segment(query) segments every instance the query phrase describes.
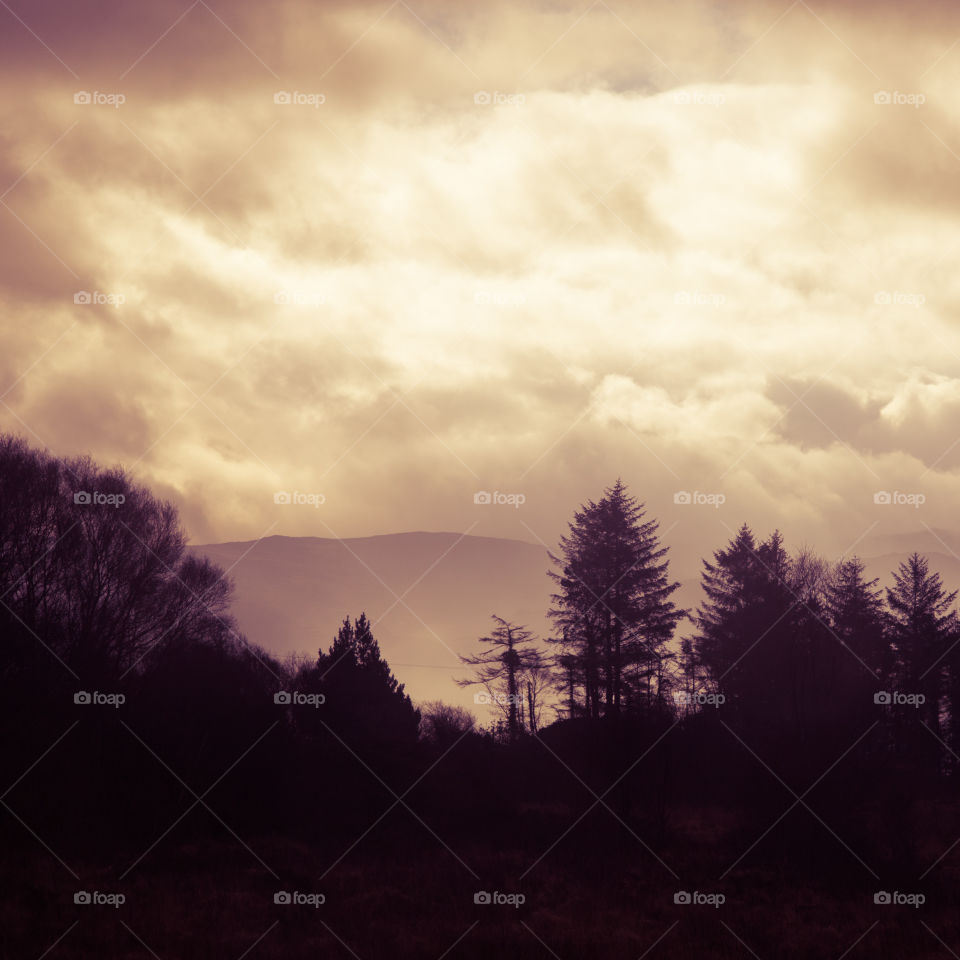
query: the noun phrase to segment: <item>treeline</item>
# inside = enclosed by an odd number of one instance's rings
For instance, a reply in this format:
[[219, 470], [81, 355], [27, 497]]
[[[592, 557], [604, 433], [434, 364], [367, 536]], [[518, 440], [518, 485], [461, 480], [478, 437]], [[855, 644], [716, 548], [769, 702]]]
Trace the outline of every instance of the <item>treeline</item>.
[[[619, 481], [576, 513], [552, 560], [554, 635], [541, 642], [523, 628], [500, 619], [477, 656], [462, 658], [476, 669], [470, 681], [487, 689], [486, 701], [501, 707], [498, 738], [517, 747], [540, 737], [563, 762], [582, 772], [597, 796], [605, 788], [624, 816], [635, 816], [661, 837], [685, 810], [732, 812], [713, 825], [717, 836], [754, 845], [759, 824], [770, 824], [763, 838], [765, 853], [817, 871], [826, 864], [839, 876], [834, 856], [858, 870], [871, 861], [901, 875], [923, 867], [923, 849], [939, 852], [930, 835], [947, 802], [953, 804], [960, 751], [960, 624], [954, 607], [957, 596], [916, 552], [899, 565], [887, 589], [866, 576], [863, 561], [853, 556], [832, 564], [806, 549], [790, 554], [778, 531], [761, 540], [745, 525], [702, 566], [703, 602], [694, 610], [679, 610], [658, 525]], [[544, 729], [539, 715], [549, 708], [557, 720]]]
[[[501, 708], [502, 721], [479, 733], [469, 712], [441, 704], [414, 706], [383, 657], [366, 616], [345, 620], [326, 650], [282, 663], [239, 635], [229, 612], [232, 586], [225, 571], [188, 553], [175, 510], [118, 470], [103, 470], [88, 459], [58, 459], [10, 436], [0, 438], [0, 748], [6, 785], [3, 841], [82, 853], [123, 849], [131, 866], [162, 854], [152, 845], [170, 829], [189, 836], [281, 834], [312, 842], [335, 858], [348, 855], [344, 838], [367, 835], [382, 847], [420, 842], [417, 827], [385, 812], [411, 813], [433, 835], [546, 849], [582, 811], [591, 851], [616, 849], [620, 838], [606, 808], [656, 842], [667, 842], [683, 809], [736, 811], [730, 835], [749, 837], [783, 810], [784, 790], [813, 802], [834, 830], [887, 863], [913, 863], [919, 849], [917, 806], [934, 791], [950, 788], [960, 732], [960, 646], [954, 599], [920, 556], [904, 562], [885, 592], [855, 558], [831, 566], [807, 552], [789, 554], [777, 533], [759, 542], [745, 526], [703, 566], [704, 603], [695, 611], [679, 610], [658, 526], [620, 481], [577, 511], [554, 557], [553, 636], [541, 640], [501, 618], [470, 662], [483, 701]], [[813, 856], [831, 837], [790, 815], [764, 843]]]
[[[549, 574], [558, 587], [550, 613], [557, 630], [541, 644], [528, 630], [496, 617], [497, 626], [479, 655], [461, 659], [478, 670], [464, 685], [481, 684], [488, 690], [486, 701], [501, 706], [506, 738], [537, 732], [540, 715], [548, 702], [558, 718], [596, 721], [659, 714], [682, 718], [721, 707], [727, 723], [805, 743], [840, 725], [871, 718], [881, 719], [902, 753], [916, 756], [915, 718], [930, 732], [921, 751], [947, 768], [960, 747], [960, 622], [954, 609], [957, 592], [948, 592], [925, 558], [916, 553], [900, 564], [888, 589], [866, 578], [864, 564], [856, 555], [832, 565], [808, 550], [789, 554], [778, 531], [759, 541], [746, 524], [702, 566], [703, 602], [695, 611], [679, 610], [671, 598], [679, 584], [670, 580], [666, 549], [660, 542], [657, 525], [618, 480], [598, 502], [591, 501], [575, 514]], [[676, 643], [682, 622], [693, 628]]]
[[0, 744], [7, 816], [2, 828], [16, 843], [39, 841], [54, 850], [138, 845], [193, 807], [181, 830], [223, 830], [206, 809], [214, 807], [233, 830], [289, 827], [309, 834], [328, 814], [360, 819], [377, 809], [387, 788], [372, 778], [364, 763], [387, 783], [403, 784], [417, 759], [419, 715], [382, 657], [365, 616], [343, 622], [329, 649], [314, 657], [280, 662], [242, 637], [229, 613], [233, 583], [217, 565], [190, 555], [174, 507], [157, 499], [119, 470], [102, 470], [90, 460], [56, 458], [10, 436], [0, 438]]

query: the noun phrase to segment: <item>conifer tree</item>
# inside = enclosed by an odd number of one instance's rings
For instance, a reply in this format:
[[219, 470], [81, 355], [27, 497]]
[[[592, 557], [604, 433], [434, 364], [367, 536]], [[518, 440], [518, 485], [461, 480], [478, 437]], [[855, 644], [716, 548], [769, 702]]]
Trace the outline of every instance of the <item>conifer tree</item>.
[[919, 718], [935, 733], [940, 734], [940, 700], [944, 691], [949, 653], [957, 638], [958, 624], [956, 613], [952, 610], [958, 591], [946, 594], [939, 573], [930, 571], [927, 559], [914, 552], [893, 574], [895, 586], [887, 589], [887, 602], [890, 614], [890, 637], [894, 653], [896, 678], [904, 693], [922, 695], [925, 699], [919, 710]]
[[559, 553], [550, 557], [557, 568], [548, 573], [557, 585], [550, 613], [562, 638], [565, 656], [573, 656], [580, 666], [573, 672], [567, 667], [568, 676], [581, 676], [585, 709], [590, 718], [621, 713], [629, 687], [644, 685], [647, 695], [657, 685], [651, 678], [662, 675], [662, 661], [667, 655], [667, 645], [682, 614], [670, 599], [679, 584], [668, 579], [667, 549], [660, 545], [657, 520], [645, 519], [644, 506], [628, 494], [625, 486], [619, 478], [598, 502], [590, 501], [575, 513], [568, 535], [561, 538]]

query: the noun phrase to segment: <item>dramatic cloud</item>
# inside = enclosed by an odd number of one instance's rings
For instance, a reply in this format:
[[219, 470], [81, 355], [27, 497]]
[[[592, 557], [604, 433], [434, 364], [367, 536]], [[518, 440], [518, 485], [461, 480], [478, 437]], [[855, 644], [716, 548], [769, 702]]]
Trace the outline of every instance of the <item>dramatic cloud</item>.
[[[954, 92], [960, 69], [960, 15], [945, 6], [707, 4], [644, 7], [494, 4], [462, 9], [439, 3], [203, 3], [33, 0], [1, 8], [0, 299], [4, 312], [0, 424], [60, 453], [84, 453], [125, 466], [179, 505], [194, 541], [237, 540], [273, 533], [350, 536], [418, 529], [468, 530], [553, 544], [574, 507], [620, 475], [660, 518], [688, 570], [744, 520], [833, 551], [844, 550], [880, 520], [885, 530], [951, 526], [959, 462], [960, 346], [952, 219], [960, 194], [960, 112]], [[887, 489], [924, 492], [923, 512], [878, 508], [874, 495]], [[524, 492], [521, 510], [475, 507], [475, 491]], [[323, 492], [323, 508], [275, 505], [278, 490]], [[674, 502], [682, 493], [723, 494], [721, 507]]]

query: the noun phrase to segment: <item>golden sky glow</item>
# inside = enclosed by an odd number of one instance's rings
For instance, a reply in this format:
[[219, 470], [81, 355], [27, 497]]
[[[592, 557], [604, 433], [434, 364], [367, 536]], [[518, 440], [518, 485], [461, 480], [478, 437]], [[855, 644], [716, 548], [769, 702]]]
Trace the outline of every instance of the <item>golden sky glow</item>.
[[[88, 452], [103, 463], [122, 463], [179, 506], [194, 542], [252, 539], [268, 533], [347, 537], [408, 530], [461, 530], [553, 544], [575, 506], [621, 475], [691, 558], [721, 545], [742, 520], [839, 553], [870, 531], [955, 526], [960, 414], [956, 208], [960, 202], [960, 14], [947, 4], [528, 4], [171, 2], [12, 2], [0, 12], [0, 243], [4, 349], [0, 357], [0, 425], [60, 454]], [[524, 493], [522, 508], [476, 508], [476, 490]], [[874, 505], [875, 492], [923, 492], [923, 508]], [[278, 490], [323, 492], [322, 507], [275, 505]], [[724, 494], [722, 508], [674, 505], [678, 490]], [[80, 290], [125, 302], [75, 304]], [[74, 103], [78, 91], [105, 102]]]

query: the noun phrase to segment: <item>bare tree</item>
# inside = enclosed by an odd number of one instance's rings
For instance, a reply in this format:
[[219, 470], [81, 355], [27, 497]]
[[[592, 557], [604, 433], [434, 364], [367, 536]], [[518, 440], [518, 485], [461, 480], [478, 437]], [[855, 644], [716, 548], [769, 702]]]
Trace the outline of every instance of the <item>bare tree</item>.
[[19, 438], [0, 436], [0, 590], [7, 649], [0, 653], [0, 666], [13, 662], [15, 651], [42, 644], [87, 681], [121, 677], [137, 668], [161, 643], [238, 638], [227, 610], [233, 586], [222, 570], [206, 560], [188, 556], [175, 508], [135, 483], [120, 469], [103, 470], [88, 458], [64, 460], [30, 448]]
[[520, 718], [522, 711], [523, 695], [520, 688], [520, 682], [526, 670], [540, 665], [541, 659], [538, 651], [531, 645], [534, 638], [533, 633], [522, 626], [516, 625], [494, 614], [493, 619], [497, 625], [490, 635], [478, 639], [480, 643], [488, 644], [489, 648], [476, 656], [460, 658], [463, 663], [478, 668], [472, 678], [455, 680], [459, 686], [482, 685], [486, 688], [490, 703], [499, 707], [506, 717], [509, 737], [515, 740], [522, 730]]

